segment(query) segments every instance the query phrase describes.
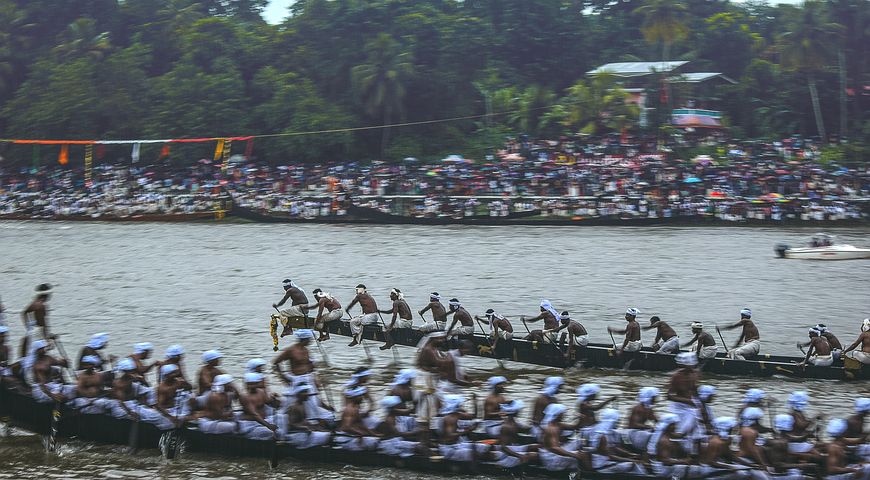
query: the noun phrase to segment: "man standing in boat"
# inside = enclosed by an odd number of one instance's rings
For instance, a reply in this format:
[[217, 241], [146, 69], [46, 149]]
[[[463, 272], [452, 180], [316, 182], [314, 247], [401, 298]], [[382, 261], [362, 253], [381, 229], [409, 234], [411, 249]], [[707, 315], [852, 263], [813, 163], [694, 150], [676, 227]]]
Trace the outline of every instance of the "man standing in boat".
[[675, 354], [679, 352], [679, 338], [673, 328], [663, 321], [657, 316], [650, 317], [650, 326], [642, 328], [645, 330], [657, 329], [657, 333], [652, 348], [653, 350], [660, 354]]
[[741, 335], [733, 348], [728, 352], [729, 358], [740, 360], [746, 360], [747, 356], [754, 356], [759, 354], [760, 350], [760, 335], [755, 323], [751, 320], [752, 314], [750, 308], [743, 308], [740, 312], [740, 321], [734, 324], [723, 327], [727, 330], [742, 328]]
[[28, 350], [29, 344], [34, 336], [41, 339], [48, 339], [50, 335], [47, 321], [48, 303], [53, 290], [51, 284], [43, 283], [36, 287], [34, 300], [21, 312], [22, 320], [25, 326], [26, 332], [21, 341], [20, 357], [25, 357], [30, 353]]
[[447, 315], [446, 310], [440, 301], [441, 297], [437, 291], [430, 294], [430, 300], [426, 307], [419, 311], [421, 318], [427, 311], [431, 310], [432, 314], [432, 320], [431, 322], [424, 320], [425, 323], [419, 328], [422, 332], [426, 333], [444, 329], [446, 325]]
[[390, 292], [390, 298], [392, 302], [392, 306], [390, 310], [382, 311], [377, 312], [380, 314], [392, 314], [390, 321], [385, 327], [384, 332], [386, 344], [380, 347], [380, 350], [389, 350], [395, 343], [391, 334], [392, 330], [397, 329], [407, 329], [412, 327], [413, 323], [412, 314], [409, 306], [405, 300], [401, 291], [394, 287]]
[[808, 334], [810, 341], [809, 348], [803, 361], [798, 365], [803, 366], [810, 364], [818, 366], [830, 366], [834, 363], [830, 345], [826, 339], [820, 335], [820, 332], [814, 328], [810, 328]]
[[550, 301], [545, 299], [540, 302], [540, 312], [537, 316], [530, 318], [521, 317], [521, 320], [525, 323], [543, 320], [543, 330], [534, 330], [524, 339], [552, 344], [556, 344], [556, 333], [559, 329], [560, 315], [553, 306]]
[[284, 279], [282, 284], [285, 294], [279, 303], [271, 305], [277, 309], [282, 306], [289, 300], [291, 301], [291, 306], [285, 309], [280, 311], [283, 328], [280, 338], [292, 333], [292, 328], [289, 321], [305, 318], [307, 311], [308, 300], [303, 290], [296, 285], [291, 279]]
[[[861, 332], [862, 332], [852, 345], [851, 345], [843, 351], [843, 355], [847, 356], [866, 365], [870, 363], [870, 318], [865, 318], [862, 323]], [[861, 349], [856, 351], [856, 348], [861, 344]]]
[[639, 352], [643, 346], [641, 340], [641, 329], [639, 323], [635, 320], [639, 312], [637, 308], [628, 308], [625, 315], [625, 319], [627, 323], [626, 328], [621, 330], [608, 327], [608, 332], [617, 334], [624, 335], [624, 340], [621, 346], [616, 348], [620, 355], [623, 353]]
[[700, 322], [693, 322], [691, 325], [692, 332], [694, 336], [691, 340], [681, 347], [686, 347], [693, 346], [693, 351], [695, 351], [700, 362], [713, 358], [716, 356], [718, 349], [715, 340], [711, 334], [703, 330], [703, 324]]
[[347, 307], [348, 314], [355, 305], [359, 304], [362, 310], [362, 314], [352, 318], [349, 322], [351, 331], [354, 336], [353, 341], [347, 346], [355, 346], [361, 343], [364, 326], [377, 324], [379, 317], [379, 312], [376, 302], [372, 296], [367, 293], [367, 287], [363, 284], [358, 284], [355, 290], [356, 294], [354, 298]]

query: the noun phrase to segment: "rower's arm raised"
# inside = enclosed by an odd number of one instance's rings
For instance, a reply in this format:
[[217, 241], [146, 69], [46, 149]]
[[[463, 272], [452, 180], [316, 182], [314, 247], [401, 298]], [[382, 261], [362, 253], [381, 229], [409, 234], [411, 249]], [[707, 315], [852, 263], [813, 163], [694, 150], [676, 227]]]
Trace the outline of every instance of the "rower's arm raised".
[[289, 298], [290, 300], [291, 295], [291, 291], [289, 290], [288, 290], [283, 297], [279, 303], [273, 305], [274, 308], [280, 307], [284, 305]]

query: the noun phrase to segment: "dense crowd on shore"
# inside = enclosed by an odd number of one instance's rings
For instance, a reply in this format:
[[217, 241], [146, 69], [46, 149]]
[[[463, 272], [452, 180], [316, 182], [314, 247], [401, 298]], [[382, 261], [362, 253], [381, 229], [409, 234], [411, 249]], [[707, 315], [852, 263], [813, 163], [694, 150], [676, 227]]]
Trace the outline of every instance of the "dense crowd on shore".
[[715, 218], [728, 221], [761, 220], [842, 220], [862, 218], [861, 201], [870, 197], [870, 168], [856, 169], [819, 164], [816, 149], [797, 138], [763, 144], [731, 144], [710, 139], [698, 142], [698, 146], [718, 147], [717, 159], [703, 155], [687, 159], [673, 159], [669, 148], [658, 148], [654, 142], [639, 141], [627, 146], [616, 139], [604, 138], [596, 141], [511, 139], [487, 158], [474, 161], [455, 156], [433, 161], [410, 159], [389, 163], [326, 162], [319, 164], [270, 165], [259, 163], [231, 162], [225, 170], [222, 163], [203, 159], [192, 166], [180, 167], [168, 159], [152, 165], [98, 165], [87, 182], [81, 167], [15, 168], [6, 164], [0, 168], [0, 214], [46, 218], [69, 216], [118, 216], [204, 212], [226, 207], [220, 198], [228, 191], [238, 204], [262, 212], [300, 218], [346, 215], [349, 202], [400, 215], [433, 217], [504, 216], [523, 211], [540, 211], [543, 216], [617, 219], [682, 217]]

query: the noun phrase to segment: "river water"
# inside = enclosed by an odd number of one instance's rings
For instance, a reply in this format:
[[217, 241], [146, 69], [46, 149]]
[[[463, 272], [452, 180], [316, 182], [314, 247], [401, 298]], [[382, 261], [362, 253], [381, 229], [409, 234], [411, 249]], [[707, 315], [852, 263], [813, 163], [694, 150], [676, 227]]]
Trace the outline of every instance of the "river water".
[[[16, 346], [22, 329], [18, 312], [27, 305], [38, 282], [55, 284], [49, 323], [71, 353], [98, 330], [112, 333], [108, 353], [126, 356], [135, 342], [151, 341], [161, 354], [168, 345], [181, 342], [188, 349], [187, 375], [194, 376], [200, 352], [216, 347], [225, 354], [224, 367], [237, 376], [248, 358], [272, 356], [268, 327], [271, 304], [282, 297], [281, 280], [290, 277], [307, 291], [323, 287], [347, 305], [357, 283], [364, 283], [385, 308], [390, 288], [401, 288], [412, 308], [421, 309], [432, 290], [458, 299], [475, 315], [490, 307], [506, 315], [535, 315], [542, 297], [586, 324], [592, 342], [608, 342], [607, 325], [622, 326], [625, 307], [639, 307], [643, 323], [653, 314], [670, 323], [686, 341], [691, 321], [723, 325], [737, 320], [742, 306], [751, 307], [761, 333], [764, 353], [796, 355], [795, 342], [805, 340], [807, 327], [824, 322], [848, 345], [859, 333], [861, 320], [870, 315], [870, 261], [822, 262], [776, 259], [772, 248], [778, 243], [802, 244], [813, 230], [727, 227], [668, 228], [488, 227], [217, 224], [139, 224], [0, 222], [0, 292], [12, 330], [10, 341]], [[264, 462], [189, 455], [172, 463], [162, 460], [156, 451], [127, 456], [118, 448], [67, 442], [56, 457], [43, 453], [39, 438], [17, 430], [12, 438], [0, 439], [0, 478], [44, 477], [291, 478], [427, 478], [419, 473], [285, 462], [274, 472]], [[617, 406], [625, 413], [640, 386], [664, 386], [667, 375], [572, 369], [568, 372], [508, 362], [504, 370], [491, 360], [471, 360], [470, 375], [482, 381], [494, 373], [511, 377], [510, 396], [531, 402], [545, 376], [565, 374], [571, 389], [588, 380], [601, 383], [604, 395], [622, 394]], [[832, 416], [847, 414], [856, 395], [870, 393], [869, 383], [711, 377], [704, 380], [720, 389], [716, 413], [734, 415], [738, 398], [747, 387], [763, 387], [782, 404], [789, 391], [805, 388], [814, 396], [810, 408]], [[325, 345], [333, 367], [322, 374], [336, 389], [365, 358], [362, 348], [348, 349], [344, 337], [336, 337]], [[376, 399], [398, 369], [391, 354], [373, 349]], [[842, 242], [870, 245], [870, 228], [836, 230]], [[413, 349], [398, 348], [403, 367], [412, 364]], [[574, 402], [574, 395], [562, 394], [563, 403]], [[725, 334], [729, 343], [736, 339], [736, 330]]]

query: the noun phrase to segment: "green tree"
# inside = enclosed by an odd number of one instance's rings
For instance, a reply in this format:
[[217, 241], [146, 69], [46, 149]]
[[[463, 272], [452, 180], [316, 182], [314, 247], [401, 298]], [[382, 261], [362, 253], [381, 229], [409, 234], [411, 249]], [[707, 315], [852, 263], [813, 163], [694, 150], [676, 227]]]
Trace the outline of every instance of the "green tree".
[[780, 49], [784, 65], [805, 76], [811, 100], [817, 131], [823, 142], [827, 141], [826, 134], [815, 77], [823, 68], [831, 63], [833, 53], [836, 40], [842, 32], [842, 26], [828, 21], [828, 17], [823, 4], [817, 1], [807, 1], [803, 5], [798, 19], [790, 26], [790, 30], [781, 35]]
[[86, 56], [99, 60], [106, 56], [111, 50], [112, 46], [109, 37], [109, 33], [105, 31], [99, 31], [97, 23], [93, 18], [82, 17], [77, 19], [69, 25], [59, 37], [58, 45], [53, 49], [59, 56], [66, 59]]
[[[414, 74], [414, 67], [410, 53], [404, 50], [403, 46], [389, 35], [382, 33], [366, 45], [367, 62], [353, 67], [351, 75], [354, 88], [358, 94], [366, 114], [381, 121], [386, 126], [396, 120], [405, 118], [404, 104], [406, 93], [406, 84]], [[383, 127], [380, 150], [383, 155], [388, 145], [390, 128]]]
[[686, 25], [686, 7], [680, 0], [648, 0], [647, 3], [637, 8], [635, 12], [643, 17], [643, 23], [641, 30], [645, 38], [650, 44], [662, 44], [662, 61], [668, 61], [670, 56], [670, 49], [673, 43], [686, 38], [689, 31]]
[[607, 74], [600, 74], [576, 83], [567, 90], [567, 95], [559, 101], [560, 106], [557, 112], [559, 122], [573, 131], [592, 135], [612, 131], [620, 132], [636, 123], [640, 112], [638, 106], [629, 102], [631, 95], [621, 87], [614, 76]]

